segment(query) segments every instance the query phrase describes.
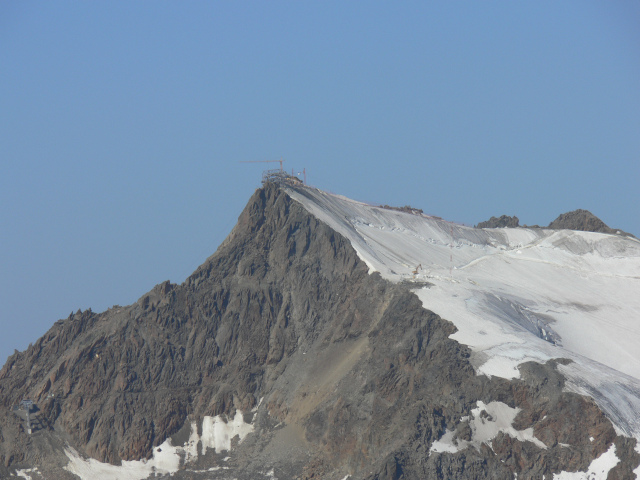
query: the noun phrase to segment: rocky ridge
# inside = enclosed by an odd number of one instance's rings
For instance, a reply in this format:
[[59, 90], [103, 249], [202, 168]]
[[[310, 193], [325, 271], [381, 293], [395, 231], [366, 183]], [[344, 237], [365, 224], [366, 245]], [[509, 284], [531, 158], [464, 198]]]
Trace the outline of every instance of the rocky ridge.
[[587, 231], [612, 234], [623, 233], [619, 230], [615, 229], [609, 227], [600, 219], [587, 210], [579, 209], [574, 211], [569, 212], [559, 215], [555, 220], [550, 223], [548, 228], [555, 229], [566, 229], [582, 231]]
[[506, 215], [503, 215], [498, 218], [492, 216], [488, 221], [482, 222], [476, 225], [476, 228], [514, 228], [519, 226], [519, 219], [515, 216], [511, 217]]
[[[620, 234], [628, 236], [634, 236], [621, 230], [608, 227], [602, 220], [587, 210], [581, 209], [573, 211], [561, 214], [546, 227], [541, 227], [537, 225], [529, 226], [524, 225], [523, 228], [547, 228], [555, 230], [567, 229], [569, 230], [586, 231], [611, 234]], [[513, 228], [520, 227], [518, 217], [503, 215], [500, 218], [492, 217], [487, 221], [478, 223], [475, 228]]]
[[[204, 417], [218, 415], [231, 419], [240, 410], [255, 431], [233, 447], [227, 469], [199, 474], [222, 465], [220, 456], [200, 455], [191, 465], [184, 460], [173, 478], [267, 478], [270, 470], [277, 478], [365, 478], [369, 479], [464, 478], [538, 478], [563, 471], [585, 471], [593, 460], [613, 448], [620, 459], [607, 478], [631, 478], [640, 461], [634, 440], [619, 435], [590, 398], [567, 392], [556, 362], [522, 364], [520, 379], [510, 381], [476, 375], [469, 361], [469, 349], [448, 338], [456, 330], [452, 323], [425, 309], [408, 285], [394, 285], [369, 271], [346, 239], [319, 221], [275, 185], [268, 184], [253, 195], [233, 231], [218, 250], [181, 285], [163, 282], [131, 306], [114, 308], [102, 313], [79, 312], [60, 322], [24, 352], [13, 354], [0, 372], [0, 473], [4, 478], [17, 468], [37, 468], [42, 477], [76, 478], [63, 468], [68, 460], [63, 450], [68, 444], [86, 456], [114, 464], [147, 457], [170, 436], [175, 443], [186, 442], [189, 422], [195, 422], [201, 434]], [[509, 432], [501, 431], [488, 442], [477, 441], [477, 423], [492, 425], [498, 421], [490, 412], [497, 405], [501, 411], [515, 411]], [[27, 396], [38, 405], [36, 432], [27, 436], [23, 422], [11, 409]], [[444, 437], [452, 440], [443, 452], [436, 447]]]

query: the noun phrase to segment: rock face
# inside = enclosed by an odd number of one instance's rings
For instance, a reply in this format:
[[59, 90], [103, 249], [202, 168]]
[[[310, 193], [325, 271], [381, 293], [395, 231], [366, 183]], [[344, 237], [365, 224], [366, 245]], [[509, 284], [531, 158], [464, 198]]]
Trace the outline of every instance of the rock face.
[[[76, 478], [65, 469], [67, 445], [92, 458], [114, 464], [147, 457], [170, 436], [175, 444], [186, 443], [191, 421], [203, 435], [203, 417], [220, 415], [231, 420], [239, 410], [255, 429], [240, 444], [236, 436], [227, 461], [198, 449], [197, 459], [183, 459], [173, 478], [345, 478], [387, 479], [450, 478], [539, 478], [563, 471], [586, 471], [593, 460], [613, 448], [619, 460], [608, 478], [631, 478], [640, 461], [634, 440], [619, 435], [590, 398], [567, 392], [555, 362], [522, 364], [520, 379], [510, 381], [477, 375], [469, 362], [470, 350], [448, 337], [456, 331], [452, 323], [425, 309], [407, 285], [393, 284], [369, 272], [348, 241], [314, 217], [275, 185], [269, 184], [255, 192], [226, 241], [181, 286], [162, 282], [134, 304], [100, 313], [82, 311], [54, 324], [50, 331], [24, 352], [13, 354], [0, 372], [0, 475], [3, 479], [17, 468], [38, 468], [34, 478]], [[33, 400], [39, 409], [34, 435], [26, 435], [23, 420], [10, 410], [25, 397]]]
[[[613, 234], [621, 234], [627, 236], [634, 236], [618, 229], [610, 228], [600, 219], [587, 210], [579, 209], [560, 215], [545, 228], [559, 230], [566, 229], [570, 230], [585, 231]], [[503, 215], [498, 218], [492, 216], [488, 221], [478, 223], [474, 228], [514, 228], [519, 227], [519, 220], [517, 216], [512, 216]], [[537, 224], [526, 228], [540, 228]]]
[[511, 216], [502, 215], [501, 217], [497, 218], [492, 216], [489, 220], [484, 222], [480, 222], [475, 228], [506, 228], [504, 227], [514, 228], [519, 226], [519, 219], [515, 216], [511, 217]]
[[565, 229], [606, 233], [615, 233], [617, 231], [609, 227], [601, 220], [590, 212], [582, 209], [572, 211], [562, 214], [549, 224], [549, 228], [554, 229]]

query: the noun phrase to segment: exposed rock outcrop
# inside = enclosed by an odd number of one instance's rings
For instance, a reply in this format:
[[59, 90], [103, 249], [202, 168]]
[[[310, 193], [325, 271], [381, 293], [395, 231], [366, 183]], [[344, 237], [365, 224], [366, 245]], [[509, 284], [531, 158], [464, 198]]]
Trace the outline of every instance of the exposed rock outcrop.
[[[609, 227], [600, 219], [587, 210], [579, 209], [560, 215], [545, 228], [560, 230], [563, 229], [625, 235], [626, 236], [634, 236], [626, 232]], [[503, 215], [498, 218], [492, 216], [488, 221], [478, 223], [474, 228], [515, 228], [520, 227], [518, 216], [511, 216]], [[542, 228], [538, 225], [523, 225], [522, 228]]]
[[515, 228], [519, 226], [519, 219], [515, 216], [511, 216], [503, 215], [498, 218], [492, 216], [488, 221], [482, 222], [476, 225], [476, 228], [503, 228], [507, 227], [511, 228]]
[[587, 210], [579, 209], [559, 215], [556, 219], [549, 224], [548, 228], [555, 229], [566, 229], [582, 231], [587, 231], [605, 233], [616, 233], [616, 230], [609, 227], [600, 219]]

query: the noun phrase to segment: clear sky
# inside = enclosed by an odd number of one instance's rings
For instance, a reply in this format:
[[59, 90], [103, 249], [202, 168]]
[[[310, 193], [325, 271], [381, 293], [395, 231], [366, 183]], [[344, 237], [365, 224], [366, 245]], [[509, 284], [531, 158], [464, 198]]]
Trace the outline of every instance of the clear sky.
[[208, 2], [0, 2], [0, 365], [15, 348], [22, 350], [47, 331], [55, 321], [80, 308], [102, 311], [115, 304], [128, 305], [162, 281], [182, 282], [224, 239], [259, 182], [263, 166], [237, 162], [284, 158], [287, 170], [307, 168], [309, 184], [370, 203], [413, 206], [452, 221], [473, 225], [494, 215], [518, 215], [522, 224], [547, 224], [561, 213], [578, 208], [587, 208], [610, 225], [640, 235], [640, 3], [631, 1], [429, 2], [428, 1]]

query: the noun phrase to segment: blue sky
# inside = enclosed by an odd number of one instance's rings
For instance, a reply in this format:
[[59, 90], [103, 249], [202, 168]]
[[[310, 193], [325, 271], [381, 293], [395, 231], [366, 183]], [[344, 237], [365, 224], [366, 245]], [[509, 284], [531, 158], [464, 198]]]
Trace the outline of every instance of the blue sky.
[[446, 219], [472, 225], [497, 214], [518, 215], [522, 224], [547, 224], [561, 213], [578, 208], [589, 209], [610, 225], [640, 235], [640, 4], [636, 2], [330, 2], [113, 2], [0, 2], [0, 328], [0, 364], [15, 348], [21, 350], [48, 330], [55, 321], [80, 308], [102, 311], [115, 304], [128, 305], [164, 279], [181, 283], [224, 239], [259, 182], [263, 166], [238, 162], [284, 158], [287, 170], [306, 168], [311, 185], [371, 203], [408, 204]]

